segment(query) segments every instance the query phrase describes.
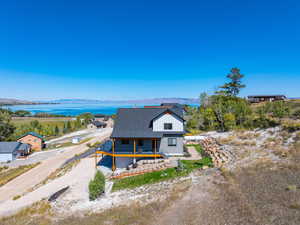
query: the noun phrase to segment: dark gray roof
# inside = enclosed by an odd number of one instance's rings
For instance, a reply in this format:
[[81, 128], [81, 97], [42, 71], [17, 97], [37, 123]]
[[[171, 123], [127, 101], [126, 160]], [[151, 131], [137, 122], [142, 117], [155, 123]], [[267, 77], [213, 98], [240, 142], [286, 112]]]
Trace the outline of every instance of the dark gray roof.
[[282, 97], [286, 98], [286, 96], [284, 95], [249, 95], [248, 98], [263, 97]]
[[0, 153], [12, 153], [19, 150], [26, 150], [30, 147], [29, 146], [28, 144], [24, 144], [19, 142], [0, 142]]
[[21, 143], [18, 148], [18, 150], [24, 150], [24, 151], [29, 149], [30, 148], [30, 144], [22, 143]]
[[111, 136], [113, 138], [159, 138], [166, 134], [183, 134], [183, 132], [153, 132], [151, 125], [153, 120], [164, 112], [169, 111], [174, 114], [183, 119], [183, 113], [181, 109], [177, 108], [168, 109], [164, 108], [119, 108], [117, 114], [114, 126], [113, 132]]
[[98, 127], [103, 126], [107, 125], [106, 124], [106, 123], [99, 121], [93, 121], [92, 123], [96, 126]]
[[168, 106], [173, 107], [184, 108], [184, 106], [182, 104], [178, 103], [162, 103], [161, 106]]
[[184, 111], [186, 111], [185, 108], [186, 107], [182, 104], [178, 103], [162, 103], [161, 106], [165, 107], [176, 108], [180, 109]]

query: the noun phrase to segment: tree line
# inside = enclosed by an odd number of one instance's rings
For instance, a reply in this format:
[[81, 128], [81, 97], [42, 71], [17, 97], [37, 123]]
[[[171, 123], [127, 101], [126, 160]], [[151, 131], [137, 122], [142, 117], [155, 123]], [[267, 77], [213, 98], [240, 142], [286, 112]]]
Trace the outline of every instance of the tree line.
[[35, 132], [45, 137], [53, 137], [57, 136], [85, 128], [87, 124], [91, 122], [94, 117], [91, 113], [84, 113], [79, 115], [73, 120], [67, 120], [63, 121], [59, 120], [55, 121], [46, 121], [32, 120], [29, 122], [20, 123], [20, 124], [12, 122], [12, 117], [15, 113], [7, 109], [0, 109], [0, 141], [14, 141], [18, 139], [22, 135], [28, 132]]
[[[240, 69], [233, 67], [227, 77], [230, 81], [223, 85], [216, 91], [214, 95], [209, 95], [203, 92], [200, 96], [200, 107], [188, 107], [187, 113], [188, 117], [187, 125], [187, 129], [191, 131], [195, 130], [212, 131], [210, 130], [227, 131], [234, 129], [241, 129], [264, 128], [275, 126], [279, 124], [280, 119], [290, 116], [291, 112], [290, 106], [285, 101], [269, 102], [255, 108], [245, 99], [238, 96], [242, 88], [247, 86], [241, 82], [244, 75], [240, 73]], [[298, 113], [300, 116], [300, 110]]]

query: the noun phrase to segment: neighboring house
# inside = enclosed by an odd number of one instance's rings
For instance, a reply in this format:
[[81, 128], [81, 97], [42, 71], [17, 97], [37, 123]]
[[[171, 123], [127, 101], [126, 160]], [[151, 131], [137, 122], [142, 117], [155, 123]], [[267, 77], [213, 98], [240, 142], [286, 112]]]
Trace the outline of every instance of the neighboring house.
[[90, 129], [94, 129], [105, 128], [106, 127], [106, 123], [99, 121], [94, 121], [86, 126], [88, 127], [86, 128]]
[[288, 98], [284, 95], [254, 95], [252, 96], [248, 96], [248, 101], [252, 103], [267, 102], [280, 101], [285, 100]]
[[183, 110], [185, 110], [185, 108], [183, 104], [177, 103], [162, 103], [161, 106], [166, 107], [173, 108], [177, 108]]
[[0, 142], [0, 162], [5, 162], [14, 160], [19, 157], [21, 156], [25, 156], [31, 153], [31, 146], [28, 144], [26, 144], [18, 142]]
[[94, 117], [94, 121], [108, 121], [110, 117], [110, 116], [103, 114], [95, 114]]
[[34, 132], [29, 132], [20, 137], [17, 141], [20, 142], [31, 145], [31, 149], [37, 151], [41, 151], [45, 146], [45, 142], [42, 136]]
[[106, 117], [107, 117], [107, 115], [98, 113], [99, 114], [94, 114], [94, 118], [97, 119], [102, 119]]
[[113, 156], [113, 171], [116, 167], [123, 168], [141, 158], [155, 158], [179, 155], [183, 155], [183, 142], [184, 126], [183, 111], [177, 108], [122, 108], [118, 110], [114, 128], [111, 137], [113, 143], [111, 151], [101, 151], [99, 152], [105, 155]]

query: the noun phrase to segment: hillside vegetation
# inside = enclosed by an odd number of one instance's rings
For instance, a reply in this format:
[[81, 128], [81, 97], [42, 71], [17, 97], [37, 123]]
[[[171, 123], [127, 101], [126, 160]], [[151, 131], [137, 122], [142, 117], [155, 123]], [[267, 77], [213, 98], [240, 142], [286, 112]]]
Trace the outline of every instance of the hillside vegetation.
[[255, 104], [249, 103], [246, 99], [238, 97], [241, 88], [247, 87], [240, 81], [245, 75], [240, 74], [240, 70], [234, 67], [227, 76], [231, 81], [219, 87], [221, 88], [215, 94], [210, 96], [203, 92], [200, 96], [200, 107], [187, 107], [187, 130], [191, 133], [198, 133], [202, 131], [214, 131], [214, 130], [223, 132], [233, 130], [244, 129], [248, 130], [258, 128], [267, 128], [281, 125], [288, 129], [296, 130], [300, 129], [300, 124], [298, 120], [300, 120], [300, 100], [293, 100], [270, 102]]

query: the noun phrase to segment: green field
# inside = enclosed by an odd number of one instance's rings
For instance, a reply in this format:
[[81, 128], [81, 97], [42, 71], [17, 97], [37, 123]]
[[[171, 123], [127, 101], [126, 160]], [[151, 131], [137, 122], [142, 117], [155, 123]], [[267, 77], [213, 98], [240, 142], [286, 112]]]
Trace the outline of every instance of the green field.
[[79, 130], [85, 128], [85, 124], [83, 124], [71, 118], [65, 117], [42, 118], [28, 117], [13, 117], [11, 122], [16, 128], [13, 134], [10, 139], [15, 140], [20, 136], [28, 132], [35, 132], [43, 136], [47, 140], [61, 136], [65, 134]]

